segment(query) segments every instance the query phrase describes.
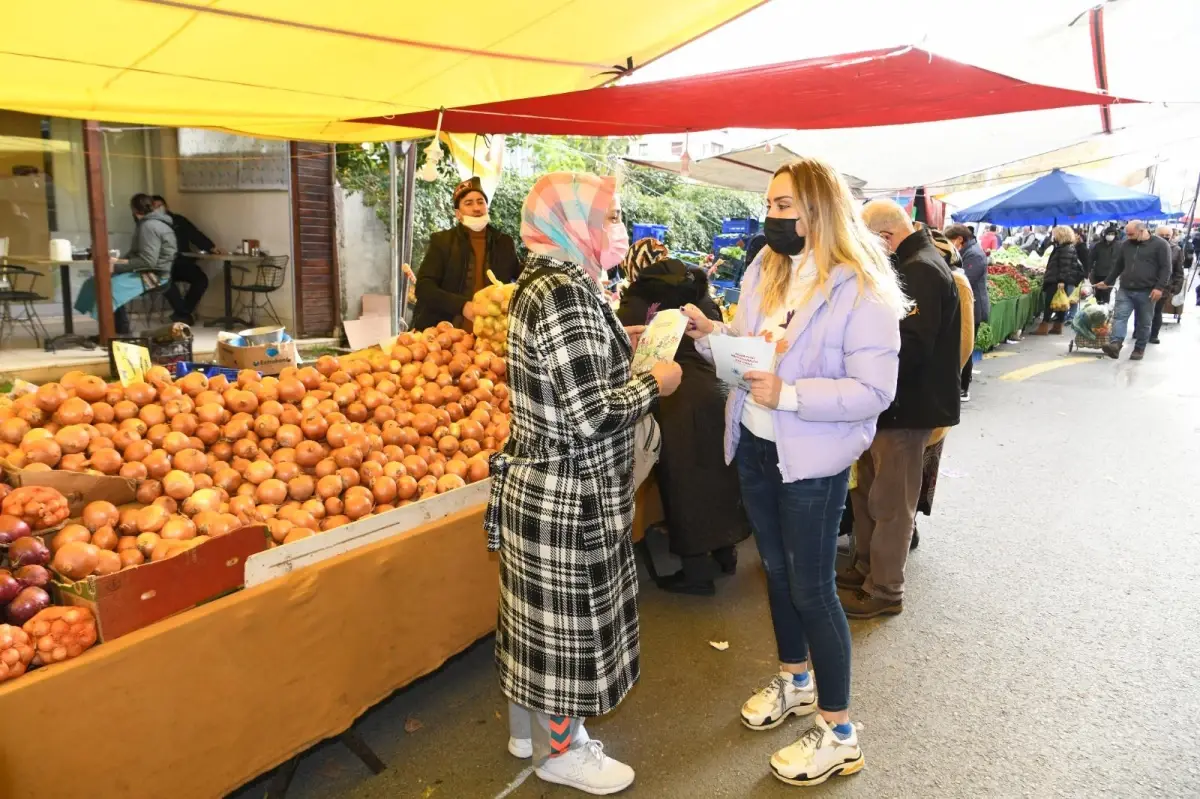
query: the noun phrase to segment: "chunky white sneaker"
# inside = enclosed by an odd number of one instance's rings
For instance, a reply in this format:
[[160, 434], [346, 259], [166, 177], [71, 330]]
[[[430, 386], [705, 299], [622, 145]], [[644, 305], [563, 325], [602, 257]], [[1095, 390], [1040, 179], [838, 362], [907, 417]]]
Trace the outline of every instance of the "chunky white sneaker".
[[[508, 751], [515, 757], [521, 759], [527, 759], [532, 757], [532, 740], [529, 738], [520, 738], [510, 737], [508, 744]], [[584, 724], [581, 723], [575, 735], [574, 740], [579, 744], [587, 743], [590, 739], [588, 735]]]
[[849, 739], [843, 740], [836, 736], [824, 718], [818, 715], [813, 724], [795, 743], [776, 752], [770, 762], [772, 773], [779, 779], [792, 785], [809, 786], [821, 784], [833, 776], [853, 774], [862, 769], [865, 761], [857, 740], [857, 733], [853, 732]]
[[790, 715], [807, 715], [817, 710], [815, 687], [810, 673], [808, 686], [802, 687], [796, 685], [790, 673], [780, 673], [763, 689], [750, 698], [742, 707], [741, 718], [744, 725], [753, 730], [769, 730], [781, 725]]
[[584, 744], [575, 746], [564, 754], [550, 758], [540, 767], [534, 770], [538, 777], [544, 781], [571, 787], [593, 795], [609, 795], [623, 790], [634, 782], [635, 772], [631, 767], [604, 754], [602, 742], [590, 740]]

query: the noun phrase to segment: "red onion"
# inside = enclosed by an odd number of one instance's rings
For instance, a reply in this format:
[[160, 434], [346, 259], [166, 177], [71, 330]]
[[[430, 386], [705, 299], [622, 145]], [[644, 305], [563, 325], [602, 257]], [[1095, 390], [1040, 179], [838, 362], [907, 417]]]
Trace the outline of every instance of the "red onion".
[[18, 539], [9, 546], [8, 555], [11, 565], [16, 568], [31, 564], [38, 565], [46, 565], [50, 560], [51, 554], [49, 549], [40, 538], [30, 536]]
[[17, 517], [9, 515], [0, 515], [0, 545], [8, 544], [17, 539], [31, 535], [31, 530], [29, 525], [23, 520]]
[[48, 569], [43, 566], [34, 564], [30, 564], [22, 567], [15, 572], [14, 576], [20, 583], [22, 587], [34, 586], [44, 588], [49, 585], [51, 579], [51, 575]]
[[3, 605], [13, 600], [19, 593], [23, 586], [16, 577], [14, 577], [7, 569], [0, 569], [0, 605]]
[[8, 606], [6, 613], [6, 620], [13, 625], [22, 625], [42, 610], [50, 605], [50, 597], [43, 588], [31, 586], [21, 590]]

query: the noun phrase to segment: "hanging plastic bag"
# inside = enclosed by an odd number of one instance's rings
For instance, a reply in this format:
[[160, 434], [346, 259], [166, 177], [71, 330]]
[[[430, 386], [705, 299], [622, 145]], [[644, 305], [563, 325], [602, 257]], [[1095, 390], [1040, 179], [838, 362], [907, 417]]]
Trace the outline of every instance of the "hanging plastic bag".
[[1093, 296], [1094, 294], [1094, 288], [1089, 279], [1085, 278], [1077, 288], [1078, 293], [1081, 301]]
[[1050, 304], [1050, 310], [1057, 312], [1064, 312], [1069, 310], [1071, 303], [1064, 289], [1060, 286], [1052, 297]]

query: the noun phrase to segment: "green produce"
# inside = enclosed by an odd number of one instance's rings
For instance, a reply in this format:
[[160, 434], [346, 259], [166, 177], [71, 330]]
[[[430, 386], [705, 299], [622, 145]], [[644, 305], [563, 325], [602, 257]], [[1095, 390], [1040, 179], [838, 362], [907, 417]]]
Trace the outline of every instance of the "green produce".
[[996, 346], [996, 342], [994, 334], [988, 322], [982, 322], [975, 335], [975, 348], [986, 353]]

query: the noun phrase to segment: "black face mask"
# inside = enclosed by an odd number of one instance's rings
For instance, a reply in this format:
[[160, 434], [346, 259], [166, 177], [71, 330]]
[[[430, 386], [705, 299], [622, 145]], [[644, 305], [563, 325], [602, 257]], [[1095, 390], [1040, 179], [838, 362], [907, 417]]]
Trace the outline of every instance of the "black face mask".
[[773, 218], [767, 217], [764, 224], [764, 234], [768, 246], [777, 253], [790, 256], [798, 255], [804, 250], [806, 241], [804, 236], [800, 236], [796, 231], [796, 219]]

